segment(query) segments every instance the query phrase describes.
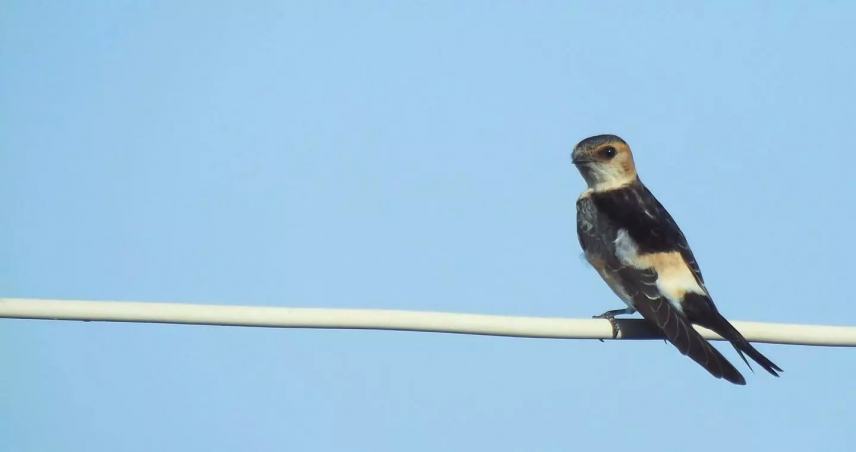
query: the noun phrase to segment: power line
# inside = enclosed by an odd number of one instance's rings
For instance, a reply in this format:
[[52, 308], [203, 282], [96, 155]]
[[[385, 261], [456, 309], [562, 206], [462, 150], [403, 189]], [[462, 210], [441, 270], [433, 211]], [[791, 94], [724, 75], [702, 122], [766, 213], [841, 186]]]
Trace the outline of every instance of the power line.
[[[546, 317], [521, 317], [457, 313], [368, 309], [332, 309], [164, 303], [0, 298], [0, 318], [157, 323], [259, 327], [391, 330], [540, 338], [589, 339], [654, 339], [663, 337], [645, 321], [640, 319], [618, 319], [619, 333], [615, 338], [610, 323], [601, 319], [581, 319]], [[856, 327], [752, 322], [734, 321], [734, 325], [749, 341], [781, 344], [856, 347]], [[696, 327], [706, 339], [721, 340], [719, 336], [704, 328]]]

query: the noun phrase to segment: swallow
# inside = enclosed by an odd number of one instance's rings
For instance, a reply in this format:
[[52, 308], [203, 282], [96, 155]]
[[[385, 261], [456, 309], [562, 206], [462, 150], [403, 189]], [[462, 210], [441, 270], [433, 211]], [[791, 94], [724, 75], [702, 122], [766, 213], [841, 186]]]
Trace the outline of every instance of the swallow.
[[614, 316], [639, 312], [646, 320], [655, 325], [682, 354], [687, 355], [714, 376], [739, 385], [747, 383], [744, 378], [727, 359], [691, 326], [697, 324], [714, 331], [731, 343], [747, 366], [751, 367], [745, 355], [776, 377], [782, 370], [750, 344], [736, 328], [720, 314], [705, 286], [703, 276], [684, 235], [672, 217], [638, 177], [631, 149], [625, 141], [614, 135], [598, 135], [583, 140], [573, 149], [572, 160], [588, 186], [576, 203], [578, 237], [586, 259], [617, 296], [626, 304], [627, 308], [608, 311], [594, 318], [606, 318], [616, 327]]

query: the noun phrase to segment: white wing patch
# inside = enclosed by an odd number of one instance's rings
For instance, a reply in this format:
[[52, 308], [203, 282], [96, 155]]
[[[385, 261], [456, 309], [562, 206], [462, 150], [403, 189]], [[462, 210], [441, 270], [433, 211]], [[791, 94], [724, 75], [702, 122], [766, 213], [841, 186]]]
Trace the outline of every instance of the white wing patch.
[[677, 309], [682, 311], [681, 303], [685, 293], [690, 292], [706, 295], [706, 291], [697, 282], [692, 271], [678, 251], [639, 254], [638, 246], [625, 229], [620, 229], [614, 239], [616, 256], [623, 264], [639, 269], [654, 269], [657, 273], [656, 285], [659, 292]]

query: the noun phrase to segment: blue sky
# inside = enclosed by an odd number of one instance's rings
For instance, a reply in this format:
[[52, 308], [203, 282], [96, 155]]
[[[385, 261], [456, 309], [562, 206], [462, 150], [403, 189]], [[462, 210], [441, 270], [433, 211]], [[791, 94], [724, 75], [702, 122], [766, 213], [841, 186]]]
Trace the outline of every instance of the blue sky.
[[[589, 134], [618, 133], [633, 146], [641, 176], [684, 228], [720, 309], [729, 319], [856, 325], [849, 290], [856, 247], [849, 238], [856, 227], [854, 156], [856, 6], [846, 2], [708, 3], [496, 2], [91, 2], [6, 2], [0, 18], [0, 288], [1, 296], [453, 311], [534, 316], [586, 317], [622, 305], [583, 261], [575, 235], [574, 202], [584, 183], [568, 160], [572, 145]], [[442, 450], [664, 450], [681, 444], [696, 450], [846, 450], [856, 445], [856, 388], [853, 350], [766, 345], [759, 348], [786, 371], [780, 379], [746, 371], [747, 387], [724, 384], [660, 341], [610, 343], [385, 332], [298, 330], [1, 320], [0, 437], [9, 451]], [[740, 367], [734, 351], [720, 347]]]

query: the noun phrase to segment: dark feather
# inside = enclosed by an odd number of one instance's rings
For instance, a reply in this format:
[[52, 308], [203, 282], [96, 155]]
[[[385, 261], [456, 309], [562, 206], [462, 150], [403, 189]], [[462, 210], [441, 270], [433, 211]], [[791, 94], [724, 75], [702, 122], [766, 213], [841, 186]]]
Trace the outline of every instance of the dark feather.
[[725, 357], [698, 333], [684, 315], [663, 298], [652, 300], [644, 299], [642, 294], [636, 304], [637, 311], [646, 319], [658, 326], [663, 332], [668, 341], [672, 343], [681, 353], [688, 356], [703, 367], [716, 378], [723, 378], [735, 384], [742, 385], [746, 383], [744, 378]]
[[701, 271], [682, 231], [669, 213], [641, 181], [637, 182], [617, 190], [593, 193], [591, 199], [599, 214], [607, 218], [608, 222], [625, 230], [639, 247], [639, 252], [643, 254], [649, 253], [678, 251], [687, 263], [700, 286], [705, 287]]
[[749, 366], [744, 353], [751, 358], [772, 375], [777, 376], [782, 370], [747, 341], [739, 331], [719, 313], [715, 306], [708, 296], [689, 293], [685, 295], [685, 313], [690, 321], [712, 330], [730, 342], [744, 361]]

